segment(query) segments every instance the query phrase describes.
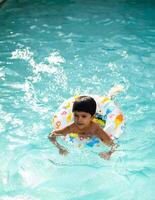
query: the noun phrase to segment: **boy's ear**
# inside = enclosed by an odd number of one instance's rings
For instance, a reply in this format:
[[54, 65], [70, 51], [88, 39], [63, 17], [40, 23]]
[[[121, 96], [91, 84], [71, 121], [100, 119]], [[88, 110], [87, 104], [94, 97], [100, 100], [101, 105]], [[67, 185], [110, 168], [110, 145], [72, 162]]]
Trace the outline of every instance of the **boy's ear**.
[[94, 114], [92, 117], [91, 115], [92, 121], [95, 117], [95, 116]]

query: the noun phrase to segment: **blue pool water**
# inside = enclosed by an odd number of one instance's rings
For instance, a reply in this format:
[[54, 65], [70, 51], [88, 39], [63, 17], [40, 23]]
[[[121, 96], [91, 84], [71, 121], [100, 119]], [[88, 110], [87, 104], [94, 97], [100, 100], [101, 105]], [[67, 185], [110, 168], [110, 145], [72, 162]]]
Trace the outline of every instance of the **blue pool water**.
[[[155, 7], [154, 1], [118, 0], [87, 0], [45, 1], [11, 0], [5, 2], [0, 8], [0, 200], [104, 200], [155, 200], [154, 184], [155, 178], [155, 136], [154, 132], [155, 126], [154, 118], [155, 114]], [[70, 154], [66, 157], [60, 156], [54, 146], [48, 141], [47, 136], [52, 129], [50, 122], [52, 115], [64, 100], [76, 94], [84, 93], [103, 95], [115, 84], [122, 84], [125, 88], [125, 92], [117, 96], [116, 100], [119, 104], [126, 118], [126, 129], [120, 140], [120, 146], [109, 162], [98, 157], [94, 150], [69, 148]]]

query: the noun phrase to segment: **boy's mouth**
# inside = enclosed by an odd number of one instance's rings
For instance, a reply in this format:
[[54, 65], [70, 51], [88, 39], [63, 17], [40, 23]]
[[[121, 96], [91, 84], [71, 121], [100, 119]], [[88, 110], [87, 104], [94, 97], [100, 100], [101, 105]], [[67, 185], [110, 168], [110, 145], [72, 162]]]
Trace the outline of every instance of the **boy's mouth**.
[[85, 125], [82, 123], [77, 123], [78, 127], [79, 126]]

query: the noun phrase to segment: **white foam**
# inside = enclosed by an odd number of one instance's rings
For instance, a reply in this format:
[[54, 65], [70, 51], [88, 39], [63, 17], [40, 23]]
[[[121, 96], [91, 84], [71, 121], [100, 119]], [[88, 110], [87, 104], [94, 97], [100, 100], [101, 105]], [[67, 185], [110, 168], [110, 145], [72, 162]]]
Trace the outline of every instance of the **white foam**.
[[0, 80], [5, 80], [5, 74], [4, 67], [0, 67]]
[[33, 52], [30, 51], [28, 47], [27, 47], [23, 49], [16, 49], [16, 50], [12, 52], [12, 56], [11, 59], [17, 59], [28, 60], [33, 56]]
[[45, 60], [46, 60], [51, 64], [57, 64], [55, 65], [62, 63], [66, 62], [65, 61], [65, 60], [60, 54], [58, 51], [53, 51], [55, 52], [50, 53], [50, 56], [45, 58]]
[[17, 196], [11, 197], [7, 196], [1, 197], [1, 199], [0, 200], [40, 200], [38, 199], [27, 196], [19, 195]]

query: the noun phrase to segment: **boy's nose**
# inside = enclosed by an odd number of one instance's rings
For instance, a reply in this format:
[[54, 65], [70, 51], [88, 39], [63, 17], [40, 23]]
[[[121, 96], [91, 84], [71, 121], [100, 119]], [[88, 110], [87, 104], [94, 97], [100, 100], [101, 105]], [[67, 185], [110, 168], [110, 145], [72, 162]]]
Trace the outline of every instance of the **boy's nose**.
[[77, 120], [77, 122], [80, 122], [78, 123], [82, 122], [82, 118], [79, 117]]

